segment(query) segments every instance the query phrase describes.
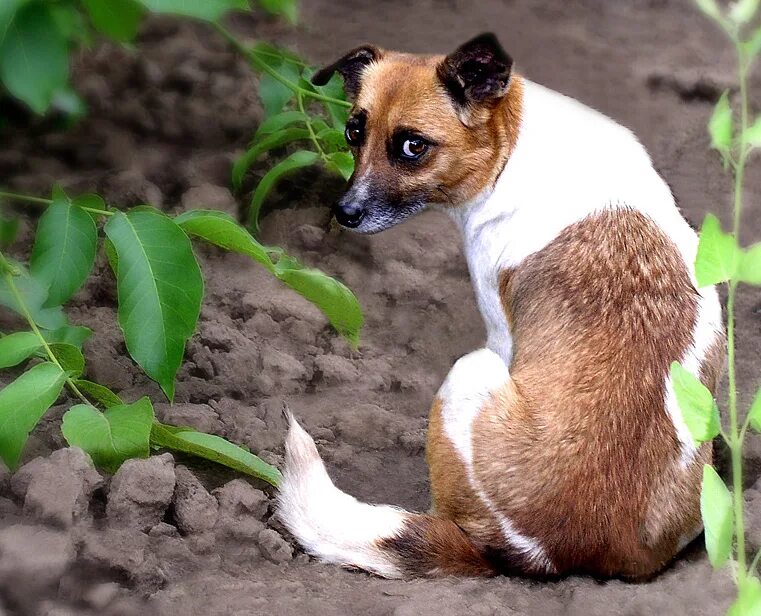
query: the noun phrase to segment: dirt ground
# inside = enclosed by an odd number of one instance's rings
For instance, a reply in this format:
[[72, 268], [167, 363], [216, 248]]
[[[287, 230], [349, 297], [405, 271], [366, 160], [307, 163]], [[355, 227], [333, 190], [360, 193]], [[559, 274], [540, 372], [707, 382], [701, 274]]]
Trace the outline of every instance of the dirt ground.
[[[77, 450], [61, 450], [60, 418], [67, 404], [52, 409], [29, 441], [22, 469], [12, 477], [0, 472], [0, 614], [202, 614], [543, 615], [715, 615], [723, 613], [733, 596], [729, 574], [711, 570], [699, 541], [655, 581], [638, 585], [576, 577], [544, 583], [515, 578], [388, 581], [315, 563], [285, 540], [270, 517], [270, 489], [198, 461], [164, 456], [126, 464], [115, 480], [93, 472]], [[315, 308], [274, 281], [247, 258], [199, 249], [207, 286], [199, 330], [188, 346], [174, 406], [156, 405], [162, 419], [224, 435], [277, 464], [282, 461], [283, 400], [315, 436], [337, 485], [360, 498], [424, 511], [430, 505], [424, 453], [427, 410], [433, 395], [455, 358], [482, 345], [484, 338], [456, 231], [442, 215], [431, 212], [378, 236], [360, 237], [329, 228], [328, 205], [342, 186], [332, 178], [310, 171], [289, 181], [277, 194], [264, 221], [264, 240], [282, 245], [304, 261], [344, 280], [358, 295], [367, 317], [358, 353], [338, 338]], [[351, 1], [303, 0], [301, 25], [293, 28], [272, 20], [240, 16], [230, 23], [236, 33], [288, 45], [316, 62], [328, 62], [346, 49], [365, 42], [418, 52], [445, 52], [482, 30], [495, 30], [524, 75], [596, 107], [636, 131], [674, 190], [687, 218], [698, 223], [709, 209], [728, 219], [730, 187], [703, 129], [714, 100], [732, 81], [732, 54], [720, 35], [684, 0], [502, 0]], [[251, 71], [207, 26], [156, 18], [145, 25], [135, 52], [106, 45], [78, 59], [76, 82], [91, 108], [86, 120], [72, 130], [52, 129], [12, 111], [13, 127], [0, 134], [0, 184], [41, 196], [57, 181], [74, 192], [98, 190], [116, 207], [148, 202], [176, 211], [193, 206], [214, 206], [237, 214], [245, 199], [228, 193], [230, 165], [261, 119]], [[129, 401], [145, 394], [160, 402], [160, 390], [129, 361], [115, 323], [115, 284], [103, 261], [95, 275], [71, 303], [70, 318], [96, 331], [85, 347], [89, 378], [112, 387]], [[738, 305], [739, 382], [742, 402], [749, 402], [761, 375], [761, 296], [744, 287]], [[761, 447], [754, 436], [748, 445], [747, 476], [751, 546], [761, 545]], [[756, 163], [749, 172], [744, 241], [761, 237], [761, 171]], [[26, 218], [17, 257], [27, 254], [34, 217]], [[758, 75], [751, 92], [761, 92]]]

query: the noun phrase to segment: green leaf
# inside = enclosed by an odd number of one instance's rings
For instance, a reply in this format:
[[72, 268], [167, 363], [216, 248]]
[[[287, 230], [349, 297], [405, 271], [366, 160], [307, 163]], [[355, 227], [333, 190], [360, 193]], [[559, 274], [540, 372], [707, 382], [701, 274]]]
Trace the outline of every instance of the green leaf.
[[212, 22], [216, 21], [226, 13], [233, 10], [246, 10], [248, 6], [248, 0], [139, 0], [141, 4], [154, 13], [164, 13], [191, 17]]
[[677, 362], [672, 362], [671, 367], [671, 377], [674, 390], [684, 420], [694, 440], [698, 443], [709, 441], [716, 437], [720, 431], [720, 425], [718, 409], [711, 393], [700, 381], [700, 380]]
[[349, 154], [347, 144], [345, 138], [344, 131], [335, 128], [325, 127], [324, 129], [319, 131], [316, 136], [326, 150], [333, 152], [339, 152], [343, 154]]
[[157, 211], [150, 209], [138, 209], [128, 213], [116, 212], [105, 226], [105, 232], [113, 244], [118, 256], [118, 267], [116, 273], [119, 305], [118, 312], [119, 322], [124, 334], [128, 352], [150, 377], [158, 382], [169, 399], [173, 399], [175, 375], [182, 361], [186, 341], [194, 332], [199, 315], [203, 291], [203, 280], [188, 237], [176, 223]]
[[223, 465], [235, 470], [264, 480], [277, 488], [282, 478], [279, 471], [256, 456], [220, 437], [196, 431], [190, 428], [174, 427], [155, 422], [151, 432], [151, 441], [152, 445], [194, 455]]
[[731, 279], [736, 275], [742, 254], [734, 237], [723, 232], [718, 218], [712, 214], [708, 214], [704, 220], [701, 230], [695, 265], [695, 272], [698, 285], [702, 287], [727, 281]]
[[74, 378], [81, 376], [84, 371], [85, 365], [85, 361], [81, 351], [74, 345], [66, 343], [54, 343], [49, 346], [54, 355], [64, 370]]
[[264, 201], [271, 190], [280, 179], [286, 174], [301, 168], [309, 166], [315, 163], [319, 158], [318, 154], [312, 151], [300, 150], [295, 152], [269, 170], [260, 181], [252, 197], [249, 214], [249, 219], [252, 226], [258, 230], [259, 212]]
[[757, 432], [761, 432], [761, 387], [757, 392], [749, 411], [748, 418], [751, 427]]
[[265, 135], [259, 140], [255, 139], [250, 148], [240, 157], [234, 162], [232, 177], [234, 186], [236, 190], [240, 188], [243, 178], [246, 172], [257, 158], [266, 152], [273, 149], [298, 140], [306, 140], [310, 139], [310, 134], [307, 129], [295, 128], [287, 128], [273, 134]]
[[726, 616], [761, 616], [761, 583], [754, 575], [750, 575], [745, 578], [744, 582], [740, 584], [738, 591], [738, 596], [728, 612]]
[[297, 19], [297, 11], [296, 0], [258, 0], [258, 4], [268, 13], [284, 17], [291, 23], [296, 23]]
[[97, 222], [98, 217], [109, 212], [109, 209], [102, 197], [96, 194], [89, 193], [80, 195], [72, 200], [73, 205], [85, 209], [92, 218]]
[[356, 345], [363, 318], [357, 299], [350, 290], [341, 283], [319, 271], [305, 268], [292, 258], [284, 255], [273, 265], [269, 255], [270, 250], [258, 243], [247, 230], [226, 214], [212, 210], [197, 210], [186, 212], [174, 219], [187, 233], [225, 249], [246, 255], [263, 265], [280, 280], [314, 304], [325, 313], [332, 325]]
[[753, 124], [746, 128], [744, 134], [744, 138], [747, 144], [755, 148], [761, 147], [761, 116], [756, 118]]
[[716, 20], [720, 20], [722, 18], [722, 14], [716, 0], [696, 0], [696, 5], [697, 3], [699, 9], [708, 16]]
[[28, 0], [5, 0], [0, 3], [0, 45], [2, 44], [8, 29], [19, 7]]
[[[280, 113], [285, 105], [294, 98], [295, 94], [294, 90], [280, 81], [270, 74], [265, 72], [261, 76], [259, 83], [258, 93], [263, 105], [265, 112], [265, 117], [269, 117]], [[299, 77], [299, 68], [293, 64], [287, 61], [282, 61], [281, 63], [273, 65], [268, 63], [283, 79], [295, 85], [298, 81]]]
[[92, 331], [89, 327], [66, 325], [54, 330], [43, 330], [42, 335], [48, 343], [64, 343], [72, 345], [79, 348], [92, 336]]
[[7, 217], [0, 215], [0, 248], [5, 248], [12, 245], [15, 241], [17, 237], [19, 228], [19, 217]]
[[708, 125], [709, 133], [711, 140], [711, 146], [716, 149], [723, 152], [727, 152], [732, 145], [733, 131], [733, 126], [732, 111], [728, 100], [729, 92], [725, 91], [721, 96], [714, 109], [714, 111]]
[[273, 271], [274, 267], [269, 256], [267, 249], [254, 239], [248, 231], [227, 214], [214, 210], [190, 210], [175, 218], [175, 222], [181, 226], [184, 231], [190, 235], [201, 239], [224, 249], [246, 255]]
[[705, 529], [705, 541], [709, 559], [713, 567], [718, 569], [728, 560], [731, 551], [734, 525], [733, 524], [733, 513], [732, 498], [726, 486], [711, 465], [706, 464], [703, 468], [703, 478], [701, 494], [701, 513]]
[[280, 280], [314, 304], [326, 315], [333, 327], [356, 347], [359, 341], [359, 333], [364, 320], [359, 303], [355, 295], [344, 285], [340, 282], [315, 269], [306, 268], [290, 257], [282, 256], [275, 265], [275, 275]]
[[61, 305], [71, 297], [82, 285], [89, 275], [94, 264], [97, 245], [97, 230], [92, 218], [83, 210], [76, 206], [60, 191], [54, 191], [53, 202], [40, 217], [30, 263], [31, 275], [48, 288], [48, 297], [45, 303], [46, 307]]
[[89, 405], [81, 404], [73, 407], [63, 416], [62, 432], [69, 445], [79, 447], [88, 453], [96, 465], [112, 473], [116, 472], [123, 462], [132, 458], [147, 458], [150, 453], [150, 437], [154, 416], [152, 404], [148, 398], [144, 397], [132, 404], [113, 406], [101, 412]]
[[754, 32], [749, 38], [749, 39], [742, 44], [746, 53], [750, 57], [755, 57], [761, 50], [761, 28], [757, 28]]
[[[18, 275], [13, 277], [14, 284], [23, 301], [36, 324], [46, 329], [54, 330], [67, 325], [66, 318], [60, 306], [46, 308], [42, 307], [47, 298], [47, 291], [40, 282], [30, 276], [26, 270], [21, 264], [13, 262], [12, 265], [18, 270]], [[22, 308], [17, 301], [6, 279], [3, 275], [0, 279], [0, 304], [24, 316]]]
[[141, 21], [145, 12], [144, 8], [134, 0], [82, 0], [89, 14], [92, 24], [97, 31], [119, 42], [128, 42], [134, 39]]
[[752, 285], [761, 286], [761, 241], [751, 247], [742, 254], [739, 266], [739, 270], [737, 276], [738, 280]]
[[7, 29], [6, 34], [0, 47], [0, 79], [10, 93], [21, 100], [37, 113], [45, 112], [53, 100], [55, 93], [66, 86], [69, 74], [68, 52], [66, 39], [60, 31], [48, 5], [39, 3], [31, 3], [19, 8]]
[[17, 466], [29, 434], [47, 410], [57, 400], [65, 381], [65, 373], [52, 363], [41, 363], [27, 371], [0, 391], [0, 457], [12, 471]]
[[730, 17], [735, 23], [742, 24], [752, 19], [759, 7], [759, 0], [737, 0], [731, 8], [729, 13]]
[[43, 346], [40, 340], [33, 332], [17, 332], [0, 338], [0, 368], [7, 368], [15, 366], [27, 359]]
[[[329, 82], [323, 86], [312, 86], [314, 90], [323, 95], [343, 101], [346, 101], [346, 97], [343, 80], [337, 72], [331, 78]], [[343, 133], [344, 128], [349, 115], [350, 105], [341, 105], [333, 103], [322, 103], [326, 109], [334, 127]], [[311, 78], [314, 73], [314, 69], [308, 69], [302, 75], [305, 80], [311, 83]]]
[[292, 125], [298, 123], [306, 123], [308, 116], [300, 111], [295, 110], [285, 111], [270, 117], [260, 124], [256, 132], [256, 137], [272, 134]]
[[124, 405], [124, 403], [119, 396], [106, 387], [88, 380], [78, 379], [73, 382], [85, 395], [107, 408]]
[[331, 165], [347, 182], [351, 177], [354, 171], [354, 160], [352, 155], [347, 152], [336, 152], [328, 156], [331, 163]]

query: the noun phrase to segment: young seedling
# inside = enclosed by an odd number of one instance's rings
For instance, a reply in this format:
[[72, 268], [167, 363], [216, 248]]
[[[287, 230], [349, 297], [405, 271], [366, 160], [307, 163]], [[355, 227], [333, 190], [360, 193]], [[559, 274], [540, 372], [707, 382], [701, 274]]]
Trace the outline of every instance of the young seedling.
[[246, 173], [263, 154], [302, 141], [304, 147], [293, 152], [266, 172], [257, 185], [251, 198], [248, 221], [251, 228], [258, 231], [261, 207], [268, 194], [283, 176], [293, 171], [318, 164], [348, 180], [353, 173], [354, 162], [344, 137], [344, 128], [351, 105], [346, 99], [341, 79], [337, 74], [324, 86], [313, 86], [310, 80], [316, 69], [291, 52], [263, 43], [248, 47], [220, 24], [215, 27], [234, 47], [248, 58], [253, 68], [261, 73], [258, 92], [264, 108], [265, 116], [247, 150], [234, 164], [232, 176], [233, 187], [240, 189]]
[[761, 389], [743, 420], [738, 410], [736, 377], [735, 304], [739, 283], [761, 286], [761, 242], [745, 249], [740, 247], [739, 240], [743, 207], [743, 191], [746, 166], [753, 151], [761, 146], [761, 117], [751, 120], [749, 111], [748, 78], [755, 59], [761, 51], [761, 28], [753, 30], [750, 25], [758, 13], [760, 0], [738, 0], [726, 11], [714, 0], [696, 0], [698, 8], [724, 31], [736, 50], [739, 91], [736, 102], [740, 110], [736, 119], [728, 91], [723, 94], [716, 105], [708, 127], [712, 145], [720, 154], [725, 167], [734, 177], [733, 229], [731, 233], [724, 232], [717, 218], [709, 213], [703, 222], [695, 265], [696, 276], [699, 287], [728, 282], [727, 319], [728, 368], [727, 430], [722, 430], [717, 406], [710, 393], [694, 375], [675, 362], [671, 373], [677, 398], [687, 425], [696, 442], [708, 442], [720, 435], [727, 445], [731, 455], [732, 492], [709, 464], [704, 467], [701, 501], [706, 547], [711, 564], [718, 569], [730, 561], [739, 595], [728, 613], [734, 616], [761, 614], [761, 587], [757, 567], [761, 550], [748, 566], [743, 505], [743, 444], [749, 427], [761, 432]]
[[33, 202], [46, 206], [38, 225], [29, 267], [0, 255], [0, 304], [20, 314], [30, 330], [0, 336], [0, 368], [12, 368], [37, 357], [43, 359], [0, 391], [0, 458], [12, 469], [18, 465], [28, 435], [50, 406], [58, 399], [65, 386], [81, 401], [65, 413], [61, 430], [68, 443], [83, 448], [101, 468], [114, 472], [127, 458], [148, 456], [152, 447], [168, 448], [212, 460], [277, 485], [280, 472], [249, 452], [220, 438], [186, 428], [163, 425], [155, 420], [151, 401], [147, 397], [130, 404], [102, 385], [83, 379], [85, 360], [80, 348], [92, 332], [69, 323], [61, 305], [73, 296], [90, 275], [99, 248], [105, 250], [117, 281], [119, 322], [129, 354], [148, 376], [157, 382], [171, 402], [174, 395], [175, 377], [183, 358], [186, 343], [196, 330], [203, 294], [203, 277], [191, 245], [190, 237], [245, 255], [265, 267], [270, 273], [320, 308], [333, 326], [356, 346], [363, 317], [355, 296], [343, 284], [314, 269], [306, 268], [280, 250], [265, 247], [231, 217], [214, 210], [192, 210], [173, 218], [150, 206], [141, 206], [125, 211], [111, 210], [97, 194], [71, 199], [58, 187], [49, 200], [0, 191], [0, 198]]

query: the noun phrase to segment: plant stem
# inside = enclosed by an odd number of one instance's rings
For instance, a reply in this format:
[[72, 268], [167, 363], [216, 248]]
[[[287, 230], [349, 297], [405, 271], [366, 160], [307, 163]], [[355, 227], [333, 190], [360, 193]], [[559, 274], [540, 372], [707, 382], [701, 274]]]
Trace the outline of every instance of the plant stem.
[[[746, 553], [744, 519], [744, 506], [742, 476], [742, 453], [744, 437], [747, 427], [747, 421], [739, 428], [737, 401], [735, 342], [735, 299], [738, 284], [736, 280], [730, 280], [728, 291], [727, 314], [728, 371], [730, 431], [730, 449], [731, 455], [736, 545], [738, 569], [738, 585], [742, 586], [749, 572], [746, 566]], [[733, 231], [735, 239], [739, 242], [743, 200], [743, 189], [745, 168], [748, 151], [745, 133], [748, 123], [747, 74], [747, 61], [739, 39], [734, 35], [733, 39], [736, 47], [740, 85], [741, 108], [739, 134], [739, 152], [735, 172], [733, 219]]]
[[[21, 312], [33, 332], [39, 339], [42, 346], [51, 362], [64, 371], [63, 367], [60, 363], [42, 334], [30, 313], [22, 296], [19, 292], [14, 280], [14, 276], [9, 273], [5, 273], [5, 278], [12, 295], [18, 305]], [[92, 404], [82, 393], [75, 384], [71, 378], [67, 376], [66, 383], [75, 395], [81, 399], [84, 403], [92, 406]]]
[[261, 72], [265, 72], [297, 94], [299, 94], [324, 102], [329, 103], [348, 108], [352, 106], [349, 102], [306, 89], [280, 75], [278, 72], [257, 56], [259, 52], [246, 46], [233, 35], [232, 33], [219, 23], [215, 23], [214, 26], [221, 35], [242, 54], [248, 58], [256, 69]]
[[312, 125], [311, 117], [307, 114], [306, 114], [303, 102], [303, 96], [301, 93], [297, 93], [297, 99], [298, 107], [302, 114], [304, 114], [306, 126], [310, 135], [310, 138], [322, 160], [326, 165], [330, 163], [328, 158], [320, 144], [317, 138]]
[[52, 200], [43, 198], [36, 197], [15, 193], [8, 192], [4, 192], [0, 191], [0, 198], [4, 198], [12, 200], [20, 201], [24, 201], [32, 203], [44, 205], [48, 205], [52, 203]]
[[[0, 192], [0, 198], [5, 198], [20, 201], [24, 201], [35, 204], [44, 205], [49, 205], [53, 203], [52, 199], [48, 199], [15, 193], [5, 192]], [[78, 205], [79, 208], [85, 211], [98, 215], [113, 216], [114, 212], [92, 208], [84, 206]]]

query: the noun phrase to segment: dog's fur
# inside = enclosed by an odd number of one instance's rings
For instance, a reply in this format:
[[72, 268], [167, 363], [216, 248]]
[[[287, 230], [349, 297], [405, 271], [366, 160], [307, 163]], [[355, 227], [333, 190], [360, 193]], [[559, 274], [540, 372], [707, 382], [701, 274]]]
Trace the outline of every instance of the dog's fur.
[[[338, 70], [355, 102], [350, 121], [357, 170], [339, 208], [352, 208], [352, 226], [365, 234], [380, 231], [431, 205], [445, 209], [461, 229], [472, 280], [488, 334], [486, 347], [456, 361], [431, 408], [427, 452], [433, 497], [430, 515], [361, 503], [334, 487], [311, 439], [293, 419], [286, 443], [286, 466], [278, 500], [278, 516], [308, 552], [324, 560], [390, 577], [413, 575], [518, 573], [545, 576], [580, 571], [595, 575], [640, 578], [656, 573], [701, 530], [699, 499], [702, 464], [711, 462], [711, 444], [695, 445], [677, 407], [668, 367], [676, 359], [714, 391], [725, 356], [721, 308], [714, 287], [697, 289], [693, 268], [698, 238], [677, 211], [674, 198], [639, 142], [627, 129], [575, 101], [526, 80], [512, 71], [512, 61], [492, 35], [482, 35], [446, 57], [406, 55], [366, 46], [353, 51], [314, 77], [321, 84]], [[424, 151], [412, 161], [400, 155], [399, 139], [404, 148]]]

